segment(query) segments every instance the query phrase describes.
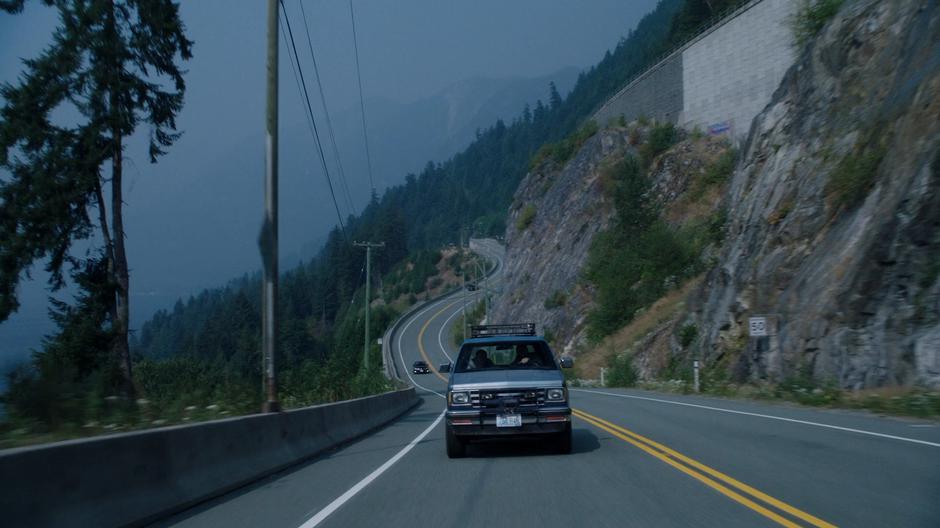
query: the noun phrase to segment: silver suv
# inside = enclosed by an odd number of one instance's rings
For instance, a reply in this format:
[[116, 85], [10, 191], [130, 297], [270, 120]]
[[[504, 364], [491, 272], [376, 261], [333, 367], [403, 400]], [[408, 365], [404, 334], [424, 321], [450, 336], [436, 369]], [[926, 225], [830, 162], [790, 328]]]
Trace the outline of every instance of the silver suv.
[[567, 385], [559, 367], [572, 367], [572, 358], [565, 357], [557, 362], [545, 338], [535, 336], [535, 324], [527, 324], [474, 326], [471, 330], [472, 337], [464, 341], [454, 364], [442, 365], [441, 370], [450, 374], [447, 392], [446, 433], [447, 454], [451, 458], [464, 457], [467, 442], [475, 439], [520, 436], [551, 440], [560, 453], [571, 453], [571, 421]]

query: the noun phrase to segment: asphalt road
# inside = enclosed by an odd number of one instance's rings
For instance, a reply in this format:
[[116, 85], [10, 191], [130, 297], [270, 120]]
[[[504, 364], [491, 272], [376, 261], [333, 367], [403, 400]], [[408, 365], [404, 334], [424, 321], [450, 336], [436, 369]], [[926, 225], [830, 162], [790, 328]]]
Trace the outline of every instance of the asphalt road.
[[[412, 377], [422, 396], [422, 404], [393, 423], [357, 441], [297, 467], [166, 520], [161, 526], [285, 527], [414, 526], [594, 526], [681, 527], [825, 526], [940, 527], [940, 428], [937, 423], [879, 417], [859, 412], [817, 410], [770, 404], [612, 389], [571, 390], [571, 401], [575, 412], [572, 455], [556, 455], [546, 446], [517, 442], [471, 445], [466, 459], [450, 460], [445, 455], [442, 422], [444, 378], [435, 373]], [[402, 372], [410, 372], [411, 362], [422, 358], [437, 367], [457, 352], [450, 339], [450, 326], [460, 319], [462, 294], [437, 301], [414, 315], [394, 337], [393, 350]], [[498, 258], [496, 246], [483, 246], [482, 251]]]

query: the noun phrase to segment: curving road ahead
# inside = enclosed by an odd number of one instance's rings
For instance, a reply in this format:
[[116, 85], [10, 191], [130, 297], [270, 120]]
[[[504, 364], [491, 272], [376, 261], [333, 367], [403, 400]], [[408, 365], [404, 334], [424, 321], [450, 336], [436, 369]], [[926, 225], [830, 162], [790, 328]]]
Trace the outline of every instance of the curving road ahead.
[[[463, 299], [460, 293], [430, 303], [405, 321], [393, 337], [392, 351], [399, 368], [420, 391], [422, 404], [393, 423], [357, 441], [290, 470], [164, 521], [161, 526], [285, 527], [414, 526], [571, 526], [704, 527], [807, 526], [940, 527], [940, 428], [937, 423], [884, 418], [862, 413], [803, 409], [789, 406], [613, 389], [571, 390], [575, 413], [572, 455], [555, 455], [546, 447], [517, 442], [471, 445], [466, 459], [449, 460], [444, 451], [442, 415], [445, 378], [437, 373], [411, 377], [411, 362], [422, 358], [435, 367], [457, 352], [450, 341], [450, 326], [460, 319]], [[502, 252], [493, 241], [482, 241], [475, 248], [499, 264]]]

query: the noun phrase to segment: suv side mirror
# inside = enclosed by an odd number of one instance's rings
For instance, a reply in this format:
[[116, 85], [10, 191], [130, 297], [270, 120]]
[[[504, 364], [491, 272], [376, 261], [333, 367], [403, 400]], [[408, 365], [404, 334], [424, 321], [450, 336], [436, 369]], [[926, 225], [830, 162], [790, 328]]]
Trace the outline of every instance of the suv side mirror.
[[563, 368], [572, 368], [574, 363], [573, 358], [569, 356], [563, 356], [560, 360], [560, 366]]
[[450, 363], [446, 363], [439, 366], [439, 372], [445, 373], [449, 373], [451, 370], [451, 365]]

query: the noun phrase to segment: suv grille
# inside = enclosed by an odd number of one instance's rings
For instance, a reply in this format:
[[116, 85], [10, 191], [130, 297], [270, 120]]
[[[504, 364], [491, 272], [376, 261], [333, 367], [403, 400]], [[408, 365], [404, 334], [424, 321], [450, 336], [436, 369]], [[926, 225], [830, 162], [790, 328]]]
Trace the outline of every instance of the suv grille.
[[543, 405], [545, 398], [545, 389], [490, 389], [488, 390], [470, 390], [470, 398], [472, 407], [478, 409], [491, 409], [495, 410], [504, 408], [510, 406], [521, 408], [535, 408]]

